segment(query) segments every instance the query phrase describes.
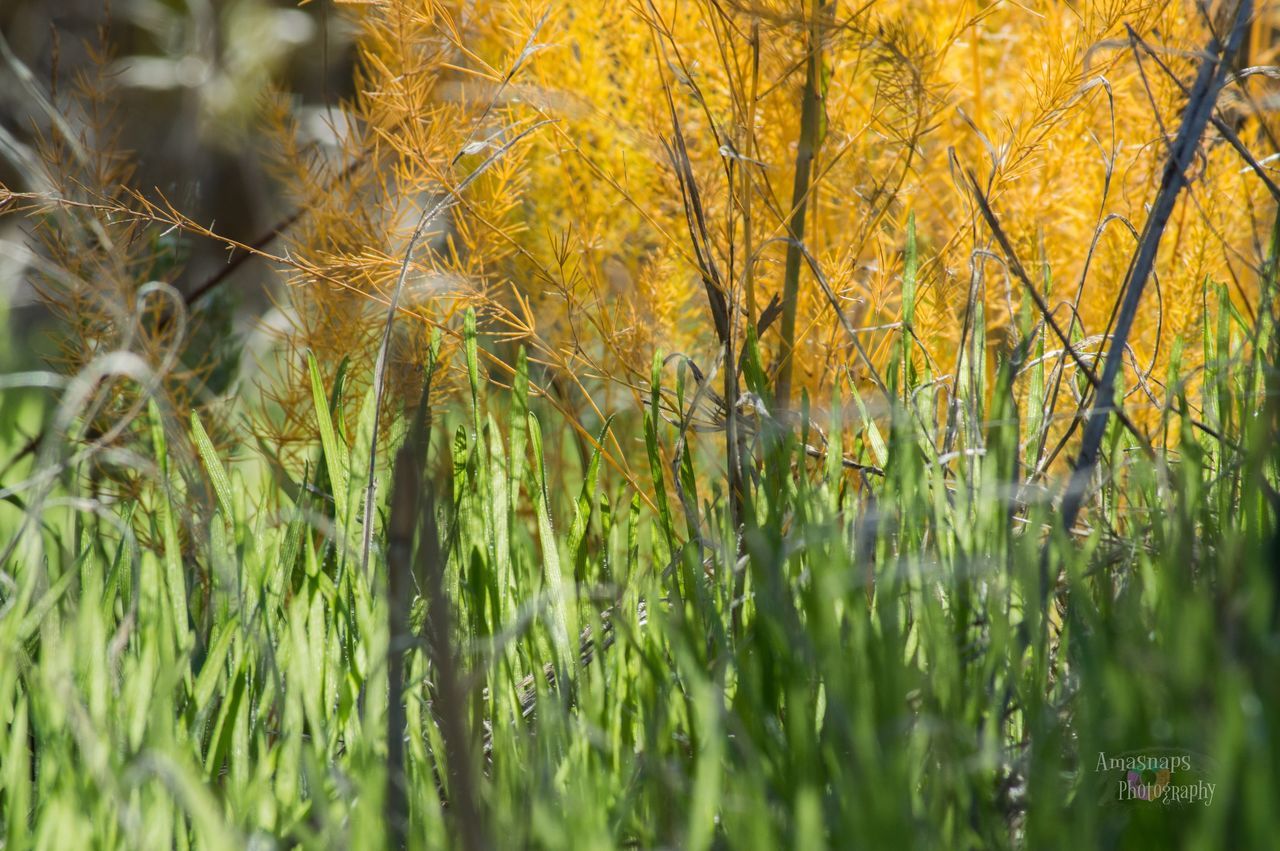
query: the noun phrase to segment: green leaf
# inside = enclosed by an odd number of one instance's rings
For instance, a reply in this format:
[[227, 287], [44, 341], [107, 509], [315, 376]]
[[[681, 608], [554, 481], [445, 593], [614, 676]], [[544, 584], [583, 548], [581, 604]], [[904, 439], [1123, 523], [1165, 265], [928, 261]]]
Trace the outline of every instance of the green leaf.
[[175, 645], [180, 651], [189, 648], [194, 640], [188, 628], [189, 622], [186, 585], [181, 546], [177, 531], [175, 512], [171, 495], [172, 483], [169, 472], [168, 454], [162, 415], [156, 401], [153, 397], [148, 403], [153, 445], [160, 470], [159, 507], [157, 514], [164, 547], [163, 562], [166, 588], [169, 598], [173, 622]]
[[655, 492], [661, 536], [655, 538], [655, 555], [661, 566], [665, 567], [677, 547], [665, 485], [664, 468], [658, 444], [657, 425], [661, 420], [660, 401], [661, 373], [663, 359], [660, 352], [655, 352], [651, 374], [650, 404], [645, 412], [644, 427], [646, 450]]
[[888, 447], [874, 419], [870, 415], [863, 399], [854, 382], [850, 380], [849, 385], [851, 393], [859, 411], [865, 433], [877, 466], [884, 467], [888, 460]]
[[192, 435], [199, 455], [212, 484], [219, 507], [226, 521], [229, 525], [234, 523], [234, 510], [231, 483], [217, 455], [216, 450], [203, 425], [197, 412], [193, 410], [191, 414]]
[[542, 436], [538, 422], [534, 414], [530, 413], [528, 417], [529, 425], [528, 432], [534, 452], [534, 474], [537, 479], [537, 492], [535, 496], [546, 583], [552, 599], [552, 633], [561, 665], [572, 673], [576, 669], [577, 655], [570, 643], [570, 636], [578, 636], [576, 608], [573, 604], [573, 588], [565, 584], [553, 529], [546, 479]]
[[584, 543], [598, 485], [601, 459], [601, 450], [613, 420], [612, 416], [607, 419], [598, 436], [595, 448], [590, 459], [586, 475], [579, 495], [575, 505], [575, 514], [568, 538], [569, 551], [574, 564], [575, 578], [579, 581], [583, 581], [586, 558]]
[[906, 240], [906, 244], [904, 252], [904, 269], [902, 277], [902, 320], [908, 328], [912, 327], [916, 302], [918, 266], [918, 253], [915, 215], [912, 211], [908, 217]]
[[308, 353], [308, 361], [312, 393], [312, 400], [320, 433], [323, 454], [333, 493], [336, 509], [337, 520], [343, 528], [347, 528], [348, 489], [349, 473], [345, 448], [339, 442], [335, 432], [327, 395], [325, 391], [317, 362], [313, 354]]
[[206, 711], [213, 699], [214, 694], [224, 669], [226, 658], [233, 640], [239, 632], [240, 619], [238, 615], [233, 615], [220, 625], [218, 637], [208, 650], [196, 680], [193, 695], [193, 701], [198, 715]]

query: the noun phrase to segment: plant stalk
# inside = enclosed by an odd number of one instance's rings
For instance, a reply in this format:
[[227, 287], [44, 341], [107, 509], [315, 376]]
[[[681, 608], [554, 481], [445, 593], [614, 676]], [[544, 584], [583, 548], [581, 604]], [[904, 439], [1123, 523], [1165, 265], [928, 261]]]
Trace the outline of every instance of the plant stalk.
[[828, 5], [824, 0], [812, 0], [811, 5], [808, 57], [801, 112], [801, 129], [795, 163], [791, 215], [789, 226], [790, 241], [786, 253], [782, 301], [781, 358], [777, 382], [776, 404], [782, 409], [790, 408], [799, 283], [802, 260], [801, 245], [805, 236], [805, 224], [810, 193], [813, 162], [820, 144], [822, 70], [823, 66], [821, 22]]

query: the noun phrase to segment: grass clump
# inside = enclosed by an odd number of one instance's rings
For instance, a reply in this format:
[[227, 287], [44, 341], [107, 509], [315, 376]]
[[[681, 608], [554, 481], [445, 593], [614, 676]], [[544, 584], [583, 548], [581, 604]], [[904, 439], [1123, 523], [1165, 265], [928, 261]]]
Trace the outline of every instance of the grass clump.
[[[859, 446], [841, 447], [839, 422], [816, 460], [817, 425], [790, 430], [762, 416], [746, 461], [753, 485], [735, 531], [717, 458], [683, 440], [661, 403], [608, 424], [630, 444], [646, 434], [657, 488], [680, 495], [653, 510], [587, 455], [528, 393], [521, 359], [515, 391], [485, 391], [463, 408], [431, 402], [396, 422], [395, 484], [381, 500], [372, 569], [360, 570], [361, 447], [372, 439], [366, 402], [354, 436], [332, 426], [332, 412], [348, 404], [343, 385], [316, 388], [317, 441], [304, 479], [284, 487], [253, 476], [261, 461], [228, 465], [192, 419], [201, 487], [193, 488], [171, 467], [157, 408], [153, 487], [141, 503], [48, 505], [43, 528], [26, 532], [6, 564], [0, 742], [6, 765], [0, 785], [10, 846], [64, 847], [91, 836], [103, 845], [373, 847], [404, 840], [410, 847], [909, 844], [964, 847], [1265, 845], [1276, 828], [1266, 789], [1274, 788], [1277, 630], [1274, 408], [1260, 392], [1275, 368], [1269, 323], [1246, 349], [1245, 328], [1224, 326], [1220, 346], [1234, 365], [1208, 377], [1218, 423], [1242, 441], [1197, 439], [1154, 463], [1123, 464], [1137, 443], [1115, 425], [1106, 444], [1114, 466], [1087, 527], [1065, 536], [1049, 502], [1011, 478], [1025, 451], [1007, 385], [980, 400], [951, 461], [928, 454], [934, 436], [905, 408], [882, 431], [869, 419]], [[1213, 788], [1213, 799], [1175, 804], [1122, 799], [1112, 758], [1185, 756], [1167, 788]], [[158, 545], [139, 548], [131, 531], [143, 513]], [[926, 381], [902, 386], [919, 411]], [[2, 520], [11, 534], [21, 513], [8, 506]], [[190, 505], [205, 483], [215, 499]]]

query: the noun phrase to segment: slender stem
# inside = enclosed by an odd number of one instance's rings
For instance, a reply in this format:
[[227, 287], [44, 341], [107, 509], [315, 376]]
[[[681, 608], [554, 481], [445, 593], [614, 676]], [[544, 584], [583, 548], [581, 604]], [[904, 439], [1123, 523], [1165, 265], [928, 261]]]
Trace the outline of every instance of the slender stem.
[[777, 384], [777, 405], [781, 408], [790, 407], [799, 282], [802, 260], [800, 245], [804, 239], [813, 160], [820, 142], [822, 69], [823, 63], [821, 21], [828, 4], [822, 0], [811, 0], [808, 58], [801, 113], [801, 129], [795, 164], [791, 215], [789, 229], [791, 238], [786, 254], [782, 303], [782, 340], [781, 361]]
[[749, 166], [756, 156], [756, 124], [759, 78], [759, 50], [760, 46], [759, 21], [754, 21], [751, 33], [751, 47], [752, 57], [750, 98], [748, 102], [744, 138], [744, 151], [747, 161], [740, 170], [742, 215], [744, 242], [744, 257], [746, 261], [743, 271], [748, 328], [755, 328], [758, 320], [755, 286], [752, 222], [752, 176]]
[[1095, 402], [1086, 425], [1081, 447], [1062, 505], [1062, 519], [1065, 530], [1071, 530], [1082, 507], [1089, 480], [1097, 463], [1109, 416], [1115, 408], [1114, 393], [1130, 331], [1147, 281], [1154, 265], [1162, 235], [1174, 211], [1177, 198], [1187, 182], [1186, 171], [1195, 155], [1251, 16], [1252, 0], [1241, 0], [1236, 8], [1235, 22], [1226, 45], [1221, 47], [1215, 37], [1210, 43], [1190, 95], [1182, 123], [1165, 166], [1161, 184], [1132, 264], [1123, 300], [1095, 396]]

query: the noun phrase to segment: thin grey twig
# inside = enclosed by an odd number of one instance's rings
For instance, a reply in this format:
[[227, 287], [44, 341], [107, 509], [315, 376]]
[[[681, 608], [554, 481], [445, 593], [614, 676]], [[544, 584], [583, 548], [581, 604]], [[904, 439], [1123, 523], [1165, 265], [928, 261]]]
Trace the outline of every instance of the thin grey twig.
[[1243, 37], [1252, 13], [1252, 0], [1241, 0], [1236, 8], [1233, 27], [1224, 48], [1216, 37], [1211, 39], [1190, 94], [1183, 121], [1170, 151], [1158, 192], [1130, 270], [1124, 297], [1095, 397], [1093, 409], [1086, 425], [1079, 454], [1063, 500], [1062, 520], [1064, 529], [1072, 529], [1082, 506], [1087, 485], [1096, 465], [1110, 413], [1114, 410], [1114, 385], [1122, 365], [1126, 344], [1146, 282], [1153, 269], [1160, 241], [1180, 193], [1187, 183], [1186, 172], [1198, 148]]

